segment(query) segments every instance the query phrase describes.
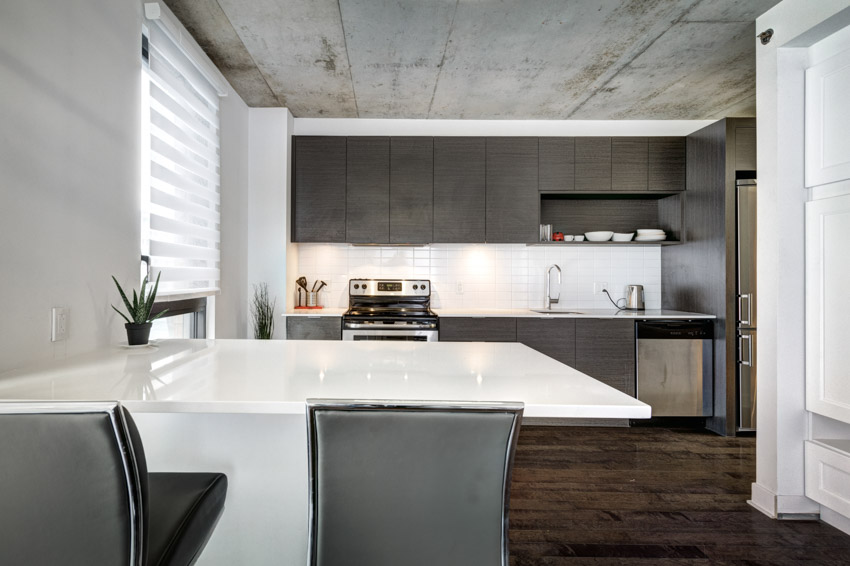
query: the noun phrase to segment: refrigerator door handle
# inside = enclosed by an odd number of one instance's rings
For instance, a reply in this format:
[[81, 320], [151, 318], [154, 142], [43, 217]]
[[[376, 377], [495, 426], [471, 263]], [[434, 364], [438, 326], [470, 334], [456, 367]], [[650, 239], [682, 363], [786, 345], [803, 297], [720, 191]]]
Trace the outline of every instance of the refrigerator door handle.
[[[742, 294], [738, 296], [738, 310], [739, 324], [746, 325], [751, 324], [752, 312], [752, 294]], [[747, 307], [746, 310], [746, 319], [744, 316], [744, 309], [743, 305], [745, 298]]]
[[[738, 337], [738, 344], [740, 355], [738, 362], [742, 365], [752, 367], [752, 349], [753, 351], [752, 342], [752, 337], [748, 335], [742, 335]], [[743, 343], [745, 339], [747, 343], [747, 349], [746, 347], [747, 356], [745, 360], [743, 356], [745, 350]]]

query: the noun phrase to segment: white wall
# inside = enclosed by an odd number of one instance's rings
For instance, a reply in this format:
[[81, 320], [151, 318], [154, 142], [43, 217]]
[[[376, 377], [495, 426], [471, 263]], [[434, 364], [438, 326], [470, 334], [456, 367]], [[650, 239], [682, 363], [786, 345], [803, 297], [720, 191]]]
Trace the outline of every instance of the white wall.
[[234, 93], [220, 100], [221, 158], [221, 269], [220, 276], [221, 294], [215, 298], [215, 334], [217, 338], [242, 338], [247, 336], [249, 331], [247, 298], [250, 293], [246, 275], [248, 266], [249, 186], [249, 107]]
[[804, 225], [804, 206], [807, 196], [804, 186], [804, 74], [807, 58], [806, 47], [847, 25], [850, 3], [846, 0], [785, 0], [756, 20], [756, 32], [774, 29], [774, 39], [767, 45], [756, 44], [757, 82], [759, 208], [758, 273], [759, 348], [757, 362], [759, 369], [758, 396], [757, 478], [753, 488], [753, 503], [769, 515], [817, 512], [818, 506], [804, 496], [803, 443], [808, 434], [808, 418], [805, 410]]
[[[288, 212], [290, 143], [292, 127], [292, 116], [286, 108], [249, 109], [249, 140], [249, 209], [246, 229], [248, 234], [247, 263], [246, 269], [248, 300], [253, 292], [253, 285], [263, 282], [268, 284], [270, 297], [277, 297], [276, 312], [283, 313], [287, 306], [287, 287], [294, 289], [294, 276], [287, 277], [287, 262], [291, 266], [298, 252], [288, 244], [290, 227]], [[284, 338], [283, 318], [277, 318], [274, 338]], [[245, 337], [253, 335], [253, 330], [249, 319]]]
[[415, 278], [430, 279], [432, 283], [432, 305], [436, 308], [470, 308], [523, 309], [543, 307], [545, 271], [553, 262], [562, 268], [562, 286], [559, 307], [580, 308], [612, 308], [606, 295], [593, 295], [593, 282], [606, 282], [614, 300], [624, 297], [626, 284], [642, 284], [645, 288], [646, 307], [650, 309], [661, 308], [661, 268], [660, 247], [560, 246], [527, 246], [523, 244], [436, 244], [420, 247], [362, 247], [339, 244], [300, 244], [297, 274], [306, 276], [310, 285], [317, 278], [329, 283], [320, 295], [320, 304], [329, 307], [343, 307], [348, 305], [348, 281], [352, 278]]
[[384, 136], [616, 136], [685, 136], [710, 124], [712, 120], [433, 120], [389, 119], [355, 119], [295, 118], [293, 135]]
[[[130, 0], [70, 0], [60, 4], [46, 0], [1, 2], [0, 9], [0, 236], [0, 371], [37, 361], [91, 350], [120, 340], [123, 330], [108, 303], [120, 301], [110, 277], [134, 282], [139, 274], [140, 234], [140, 57], [141, 3]], [[69, 337], [66, 342], [50, 343], [50, 310], [54, 305], [70, 308]]]
[[[123, 321], [109, 306], [120, 301], [110, 277], [114, 275], [122, 282], [136, 282], [139, 274], [140, 234], [140, 101], [142, 1], [134, 0], [69, 0], [60, 4], [46, 0], [0, 2], [0, 175], [0, 364], [0, 372], [38, 361], [86, 352], [125, 340]], [[233, 289], [230, 273], [245, 273], [239, 262], [247, 246], [234, 226], [245, 227], [238, 205], [234, 212], [228, 205], [241, 197], [232, 191], [245, 190], [247, 175], [247, 108], [232, 90], [222, 101], [222, 201], [229, 209], [223, 212], [222, 293], [217, 304], [223, 335], [236, 332], [233, 321], [247, 318], [229, 298], [237, 293], [244, 312], [245, 289]], [[56, 305], [70, 308], [69, 338], [64, 342], [50, 343], [50, 309]]]

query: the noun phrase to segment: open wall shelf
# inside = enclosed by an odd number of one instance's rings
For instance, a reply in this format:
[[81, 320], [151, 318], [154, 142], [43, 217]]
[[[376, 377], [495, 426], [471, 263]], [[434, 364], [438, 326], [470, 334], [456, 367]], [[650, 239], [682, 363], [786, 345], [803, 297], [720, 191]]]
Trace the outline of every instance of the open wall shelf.
[[560, 232], [573, 235], [596, 231], [612, 231], [618, 233], [631, 233], [641, 229], [663, 229], [667, 234], [668, 240], [660, 242], [547, 242], [541, 244], [550, 245], [673, 245], [683, 242], [684, 231], [682, 225], [684, 193], [603, 194], [541, 193], [540, 220], [541, 224], [552, 224], [552, 233]]
[[578, 242], [575, 241], [569, 242], [556, 241], [532, 243], [526, 244], [530, 246], [616, 246], [663, 246], [678, 245], [683, 242], [672, 240], [666, 240], [658, 242], [646, 242], [640, 241], [617, 242], [611, 241], [599, 242], [585, 241]]

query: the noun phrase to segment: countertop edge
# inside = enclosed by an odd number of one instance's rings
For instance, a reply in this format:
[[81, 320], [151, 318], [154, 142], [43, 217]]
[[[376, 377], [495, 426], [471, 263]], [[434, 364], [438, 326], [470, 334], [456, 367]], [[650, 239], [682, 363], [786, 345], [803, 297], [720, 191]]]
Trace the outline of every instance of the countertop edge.
[[[447, 318], [540, 318], [544, 319], [557, 318], [586, 319], [656, 320], [710, 320], [718, 318], [711, 314], [661, 309], [645, 311], [597, 311], [593, 309], [576, 309], [577, 313], [540, 313], [527, 309], [447, 309], [433, 308], [438, 317]], [[299, 311], [285, 311], [282, 316], [287, 317], [306, 317], [310, 318], [325, 317], [341, 317], [347, 309], [343, 308], [326, 308], [322, 309]]]

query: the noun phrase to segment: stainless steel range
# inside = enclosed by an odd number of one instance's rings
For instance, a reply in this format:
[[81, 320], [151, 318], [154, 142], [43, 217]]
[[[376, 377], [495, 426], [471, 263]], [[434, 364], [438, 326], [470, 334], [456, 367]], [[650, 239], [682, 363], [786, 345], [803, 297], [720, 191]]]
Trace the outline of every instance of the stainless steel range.
[[425, 280], [353, 279], [349, 283], [349, 308], [343, 316], [342, 336], [343, 340], [373, 340], [438, 341], [438, 317], [430, 308], [431, 281]]

